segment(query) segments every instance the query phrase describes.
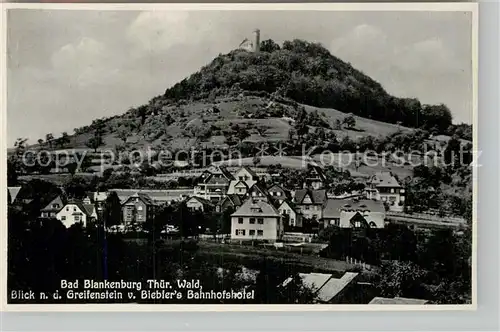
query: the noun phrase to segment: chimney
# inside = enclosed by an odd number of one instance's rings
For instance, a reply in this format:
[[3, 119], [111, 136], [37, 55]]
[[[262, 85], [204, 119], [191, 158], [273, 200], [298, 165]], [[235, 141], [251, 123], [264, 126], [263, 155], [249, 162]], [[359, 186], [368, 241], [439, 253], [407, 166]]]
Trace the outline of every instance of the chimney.
[[260, 31], [259, 29], [255, 29], [254, 32], [255, 36], [254, 43], [254, 52], [259, 52], [260, 50]]

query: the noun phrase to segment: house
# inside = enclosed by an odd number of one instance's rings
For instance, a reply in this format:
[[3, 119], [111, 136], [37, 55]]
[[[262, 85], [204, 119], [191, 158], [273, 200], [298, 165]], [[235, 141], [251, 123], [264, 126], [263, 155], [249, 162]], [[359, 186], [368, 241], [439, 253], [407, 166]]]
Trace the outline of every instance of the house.
[[323, 215], [323, 210], [327, 200], [326, 190], [321, 189], [321, 190], [300, 189], [295, 191], [294, 196], [294, 202], [300, 211], [304, 218], [313, 219], [318, 221], [322, 219]]
[[248, 191], [248, 196], [255, 200], [259, 200], [270, 201], [270, 198], [267, 190], [263, 185], [259, 183], [255, 183]]
[[247, 195], [250, 188], [248, 186], [245, 181], [237, 181], [234, 185], [230, 191], [234, 194], [238, 195], [243, 196]]
[[290, 197], [290, 192], [279, 185], [278, 184], [274, 184], [267, 190], [270, 196], [279, 203], [281, 203], [286, 200], [291, 198]]
[[242, 197], [236, 194], [232, 194], [225, 197], [224, 197], [222, 201], [217, 204], [216, 208], [217, 212], [222, 212], [226, 210], [230, 207], [235, 211], [242, 205]]
[[41, 209], [40, 214], [41, 212], [40, 217], [45, 219], [49, 219], [56, 218], [57, 213], [62, 209], [65, 205], [61, 196], [57, 196], [43, 208]]
[[200, 197], [207, 200], [214, 202], [220, 201], [228, 192], [230, 184], [229, 180], [223, 176], [217, 176], [212, 174], [197, 184], [194, 189], [194, 196]]
[[255, 200], [249, 197], [238, 210], [231, 215], [231, 240], [264, 240], [272, 242], [276, 241], [282, 238], [283, 232], [282, 218], [278, 210], [271, 203], [261, 200]]
[[64, 205], [56, 215], [56, 219], [60, 220], [65, 227], [68, 228], [74, 224], [81, 223], [83, 227], [88, 227], [89, 222], [93, 222], [97, 221], [98, 216], [94, 205], [83, 204], [83, 202], [79, 200], [73, 200]]
[[108, 192], [108, 197], [112, 192], [116, 193], [122, 204], [131, 196], [137, 193], [146, 195], [157, 205], [166, 204], [170, 204], [174, 202], [178, 202], [183, 201], [189, 197], [194, 195], [194, 189], [190, 188], [186, 188], [182, 189], [110, 189]]
[[213, 203], [203, 198], [195, 196], [193, 196], [186, 200], [186, 206], [190, 209], [194, 211], [208, 212], [208, 211], [213, 209], [214, 205]]
[[398, 182], [391, 172], [379, 172], [372, 176], [368, 182], [368, 188], [365, 189], [366, 194], [366, 198], [371, 199], [379, 200], [383, 202], [388, 204], [391, 211], [403, 211], [404, 199], [404, 189]]
[[384, 205], [380, 201], [351, 199], [328, 199], [323, 212], [323, 219], [324, 227], [335, 226], [345, 228], [381, 228], [385, 227], [385, 216], [386, 214]]
[[326, 178], [323, 171], [321, 167], [317, 165], [313, 165], [309, 164], [307, 173], [304, 184], [303, 183], [303, 188], [311, 188], [315, 190], [321, 189], [325, 187], [326, 182]]
[[302, 215], [301, 213], [293, 203], [287, 200], [283, 200], [280, 205], [279, 204], [278, 210], [283, 217], [284, 224], [285, 222], [289, 225], [287, 226], [296, 227], [302, 227]]
[[[330, 274], [316, 273], [298, 273], [303, 285], [313, 293], [315, 303], [334, 304], [342, 303], [342, 300], [353, 287], [356, 284], [356, 280], [359, 274], [352, 272], [346, 272], [341, 278], [337, 278]], [[293, 280], [291, 276], [280, 285], [282, 287], [287, 287], [289, 283]]]
[[407, 298], [399, 297], [389, 298], [379, 297], [375, 297], [368, 303], [371, 304], [380, 304], [401, 305], [422, 305], [427, 304], [430, 302], [428, 300], [422, 299]]
[[[258, 182], [258, 177], [256, 173], [248, 166], [244, 166], [237, 171], [234, 175], [234, 180], [230, 181], [229, 188], [227, 191], [227, 194], [240, 194], [244, 190], [243, 183], [246, 184], [247, 189], [251, 187]], [[240, 192], [237, 191], [240, 190]]]
[[244, 166], [240, 169], [234, 174], [234, 178], [237, 180], [244, 181], [250, 181], [248, 180], [258, 181], [258, 177], [256, 173], [249, 167], [248, 166]]
[[135, 193], [125, 200], [122, 204], [122, 216], [124, 224], [142, 223], [151, 218], [155, 215], [156, 206], [152, 199], [146, 194], [142, 193]]
[[16, 202], [16, 199], [21, 189], [21, 187], [8, 187], [8, 205], [13, 204]]

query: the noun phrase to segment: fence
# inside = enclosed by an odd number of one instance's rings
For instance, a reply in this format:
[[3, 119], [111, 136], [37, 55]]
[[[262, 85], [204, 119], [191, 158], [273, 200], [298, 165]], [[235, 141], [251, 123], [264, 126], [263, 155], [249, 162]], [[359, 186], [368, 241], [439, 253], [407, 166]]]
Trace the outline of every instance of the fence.
[[372, 269], [372, 267], [371, 265], [351, 257], [347, 256], [345, 259], [346, 263], [353, 265], [364, 270], [368, 270], [368, 271]]

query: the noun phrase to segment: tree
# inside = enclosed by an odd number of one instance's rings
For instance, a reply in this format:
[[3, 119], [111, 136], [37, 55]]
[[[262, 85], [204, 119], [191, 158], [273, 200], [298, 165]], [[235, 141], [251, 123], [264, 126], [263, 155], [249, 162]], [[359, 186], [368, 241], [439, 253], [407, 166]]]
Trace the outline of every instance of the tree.
[[95, 135], [92, 137], [85, 143], [87, 147], [88, 147], [94, 150], [95, 154], [96, 153], [98, 148], [104, 144], [102, 137], [99, 135]]
[[353, 115], [351, 114], [349, 115], [343, 119], [343, 124], [349, 129], [351, 129], [355, 127], [356, 123], [356, 121]]
[[38, 139], [37, 142], [39, 145], [39, 147], [42, 147], [44, 143], [43, 139]]
[[271, 39], [266, 39], [268, 40], [263, 40], [260, 45], [260, 51], [263, 52], [273, 53], [274, 52], [280, 50], [280, 46]]
[[116, 136], [125, 143], [127, 142], [127, 137], [128, 139], [129, 134], [126, 130], [122, 129], [117, 132]]
[[423, 280], [426, 275], [426, 271], [422, 269], [414, 263], [405, 261], [390, 261], [382, 264], [379, 276], [380, 278], [376, 284], [376, 286], [384, 297], [398, 297], [419, 298], [423, 298]]
[[47, 135], [46, 133], [46, 137], [45, 140], [49, 145], [49, 146], [52, 150], [52, 141], [54, 138], [53, 134], [52, 133], [48, 133]]
[[57, 143], [62, 147], [63, 147], [67, 144], [70, 143], [70, 139], [68, 134], [67, 132], [63, 132], [61, 136], [58, 140]]

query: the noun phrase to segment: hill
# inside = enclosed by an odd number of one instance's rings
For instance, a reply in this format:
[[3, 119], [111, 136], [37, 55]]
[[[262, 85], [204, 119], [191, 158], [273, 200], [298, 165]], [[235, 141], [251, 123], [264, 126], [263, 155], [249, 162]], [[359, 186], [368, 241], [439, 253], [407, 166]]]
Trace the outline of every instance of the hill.
[[[100, 138], [96, 148], [108, 148], [135, 149], [149, 146], [173, 149], [184, 149], [196, 146], [216, 147], [231, 144], [240, 139], [247, 142], [280, 141], [288, 139], [296, 117], [301, 110], [315, 115], [317, 121], [309, 125], [310, 131], [320, 126], [327, 131], [334, 132], [338, 139], [348, 136], [353, 139], [366, 136], [385, 136], [400, 130], [412, 130], [408, 128], [421, 128], [445, 134], [451, 125], [452, 115], [444, 105], [421, 105], [417, 99], [397, 98], [389, 95], [380, 84], [331, 54], [322, 45], [299, 40], [287, 41], [281, 46], [270, 40], [262, 41], [261, 52], [256, 53], [243, 50], [235, 50], [216, 58], [197, 72], [166, 90], [164, 94], [153, 98], [147, 104], [129, 110], [123, 115], [95, 120], [90, 125], [75, 129], [75, 135], [66, 135], [64, 140], [54, 139], [42, 144], [51, 148], [61, 147], [88, 148], [90, 139], [98, 132]], [[356, 125], [345, 127], [342, 123], [348, 114], [352, 114]]]

